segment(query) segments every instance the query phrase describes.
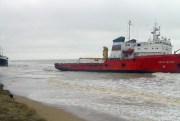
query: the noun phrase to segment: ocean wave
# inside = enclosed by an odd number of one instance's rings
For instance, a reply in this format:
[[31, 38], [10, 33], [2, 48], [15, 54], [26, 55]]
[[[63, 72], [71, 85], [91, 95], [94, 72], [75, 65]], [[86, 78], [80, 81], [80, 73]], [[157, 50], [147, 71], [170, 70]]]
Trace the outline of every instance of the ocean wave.
[[50, 67], [46, 67], [41, 69], [44, 71], [51, 72], [52, 71], [56, 71], [55, 68]]
[[60, 86], [73, 89], [89, 92], [99, 93], [103, 93], [111, 95], [115, 95], [123, 97], [134, 98], [134, 99], [138, 98], [142, 100], [151, 101], [164, 104], [167, 105], [179, 105], [180, 107], [180, 98], [174, 97], [169, 96], [161, 95], [151, 92], [147, 92], [144, 90], [135, 90], [128, 88], [118, 87], [115, 85], [107, 86], [110, 84], [106, 83], [99, 83], [98, 85], [94, 83], [77, 83], [77, 81], [68, 81], [60, 80], [56, 78], [51, 78], [49, 81], [49, 83], [54, 85], [56, 86]]
[[153, 75], [159, 78], [170, 80], [168, 79], [179, 80], [180, 80], [180, 73], [153, 73]]

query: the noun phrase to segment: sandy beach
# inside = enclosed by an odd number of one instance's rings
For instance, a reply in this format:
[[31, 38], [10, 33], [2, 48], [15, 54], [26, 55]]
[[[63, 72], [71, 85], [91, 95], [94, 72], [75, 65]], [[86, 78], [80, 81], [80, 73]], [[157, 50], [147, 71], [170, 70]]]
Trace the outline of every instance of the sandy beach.
[[82, 119], [70, 113], [69, 113], [62, 109], [58, 109], [54, 107], [51, 107], [39, 102], [34, 101], [24, 97], [18, 96], [14, 96], [11, 91], [10, 93], [8, 90], [4, 90], [3, 87], [2, 83], [0, 89], [0, 121], [40, 121], [86, 121]]
[[16, 101], [27, 105], [28, 106], [36, 110], [38, 114], [46, 120], [49, 121], [85, 121], [85, 120], [78, 117], [62, 109], [58, 109], [54, 107], [51, 107], [42, 103], [34, 101], [24, 97], [18, 96], [16, 96], [14, 97]]

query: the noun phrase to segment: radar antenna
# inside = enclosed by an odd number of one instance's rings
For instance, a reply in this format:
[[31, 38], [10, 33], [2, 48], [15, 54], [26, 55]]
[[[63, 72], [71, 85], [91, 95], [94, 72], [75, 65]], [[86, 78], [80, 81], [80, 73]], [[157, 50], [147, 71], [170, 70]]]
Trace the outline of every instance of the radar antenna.
[[[158, 25], [155, 21], [155, 24], [153, 28], [153, 31], [151, 32], [153, 35], [153, 41], [158, 41], [160, 39], [158, 38], [160, 35], [160, 26], [158, 26]], [[158, 30], [159, 32], [157, 35]]]

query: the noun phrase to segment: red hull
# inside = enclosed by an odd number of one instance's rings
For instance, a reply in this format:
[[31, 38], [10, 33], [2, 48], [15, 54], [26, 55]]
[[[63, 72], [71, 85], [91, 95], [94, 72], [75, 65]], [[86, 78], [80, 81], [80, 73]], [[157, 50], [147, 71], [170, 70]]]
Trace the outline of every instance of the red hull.
[[169, 54], [167, 55], [160, 55], [142, 56], [136, 56], [132, 59], [122, 59], [124, 60], [116, 59], [108, 59], [103, 62], [105, 63], [55, 63], [55, 68], [59, 70], [66, 71], [87, 71], [106, 72], [125, 72], [144, 73], [163, 72], [177, 73], [180, 72], [180, 54]]

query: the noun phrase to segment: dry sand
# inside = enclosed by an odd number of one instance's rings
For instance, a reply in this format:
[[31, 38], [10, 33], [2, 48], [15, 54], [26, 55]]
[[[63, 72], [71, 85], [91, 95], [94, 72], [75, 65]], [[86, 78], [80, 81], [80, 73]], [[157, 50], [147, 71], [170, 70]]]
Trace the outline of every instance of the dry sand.
[[15, 96], [14, 99], [18, 102], [25, 104], [30, 107], [36, 110], [37, 113], [42, 117], [48, 121], [85, 121], [85, 120], [78, 117], [62, 109], [58, 109], [54, 107], [51, 107], [42, 103], [31, 100], [23, 97], [17, 96]]

